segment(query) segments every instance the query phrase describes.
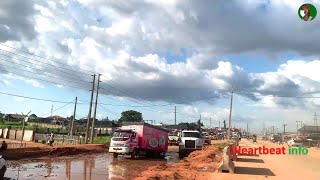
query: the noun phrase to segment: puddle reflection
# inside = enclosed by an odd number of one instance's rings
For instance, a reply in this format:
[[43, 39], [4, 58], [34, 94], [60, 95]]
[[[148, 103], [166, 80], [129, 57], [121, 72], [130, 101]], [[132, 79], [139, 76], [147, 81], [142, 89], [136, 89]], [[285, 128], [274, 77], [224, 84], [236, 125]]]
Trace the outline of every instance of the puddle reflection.
[[78, 180], [83, 179], [83, 180], [116, 179], [132, 178], [135, 177], [145, 170], [150, 166], [154, 166], [160, 162], [166, 162], [166, 159], [160, 160], [147, 160], [143, 158], [135, 160], [128, 159], [123, 157], [119, 157], [118, 159], [113, 159], [112, 155], [108, 154], [102, 154], [94, 156], [79, 156], [77, 159], [73, 158], [63, 158], [49, 159], [40, 161], [32, 162], [24, 161], [12, 162], [8, 161], [8, 169], [5, 175], [6, 177], [14, 179], [22, 179], [26, 180], [37, 179], [64, 179], [69, 180], [74, 179]]

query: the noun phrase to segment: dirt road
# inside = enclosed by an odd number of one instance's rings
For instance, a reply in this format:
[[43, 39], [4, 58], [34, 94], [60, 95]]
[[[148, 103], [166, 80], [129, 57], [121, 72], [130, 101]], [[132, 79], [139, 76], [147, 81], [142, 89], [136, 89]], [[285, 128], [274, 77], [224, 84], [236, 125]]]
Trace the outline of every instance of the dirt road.
[[[236, 169], [235, 170], [235, 174], [217, 174], [211, 179], [235, 179], [239, 180], [256, 179], [277, 179], [281, 180], [286, 179], [295, 179], [316, 180], [320, 180], [320, 150], [313, 149], [309, 149], [309, 153], [306, 155], [289, 155], [288, 153], [285, 155], [268, 155], [246, 156], [238, 156], [238, 161], [235, 162]], [[263, 146], [271, 148], [272, 147], [287, 147], [287, 145], [280, 145], [272, 143], [265, 141], [261, 141], [254, 144], [251, 141], [243, 140], [240, 142], [240, 146], [253, 147], [261, 147]]]

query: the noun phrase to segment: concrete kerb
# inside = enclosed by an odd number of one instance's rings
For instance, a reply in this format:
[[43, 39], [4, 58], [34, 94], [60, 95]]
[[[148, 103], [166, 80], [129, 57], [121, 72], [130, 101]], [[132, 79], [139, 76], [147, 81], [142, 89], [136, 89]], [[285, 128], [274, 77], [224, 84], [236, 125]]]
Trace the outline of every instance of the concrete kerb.
[[219, 172], [221, 173], [226, 171], [232, 174], [234, 174], [234, 170], [235, 168], [234, 162], [230, 159], [230, 146], [226, 146], [223, 151], [223, 160], [219, 166], [218, 171]]

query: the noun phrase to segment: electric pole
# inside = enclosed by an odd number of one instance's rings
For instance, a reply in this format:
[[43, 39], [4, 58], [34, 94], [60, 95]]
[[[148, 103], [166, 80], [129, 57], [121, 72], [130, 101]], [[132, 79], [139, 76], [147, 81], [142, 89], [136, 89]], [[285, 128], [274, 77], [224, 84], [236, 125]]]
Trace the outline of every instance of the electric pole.
[[53, 117], [53, 106], [52, 104], [51, 111], [51, 117]]
[[74, 124], [76, 114], [77, 102], [77, 98], [76, 96], [75, 102], [74, 111], [72, 120], [71, 125], [70, 133], [71, 139], [73, 138], [73, 134]]
[[298, 129], [299, 127], [298, 126], [300, 121], [296, 121], [297, 125], [297, 137], [298, 135]]
[[317, 115], [315, 111], [314, 118], [314, 125], [317, 126]]
[[220, 127], [220, 119], [219, 121], [219, 129]]
[[230, 107], [229, 120], [228, 135], [228, 140], [230, 140], [230, 136], [231, 126], [231, 122], [232, 110], [233, 96], [233, 90], [231, 93]]
[[199, 127], [201, 131], [201, 116], [200, 114], [199, 121]]
[[96, 74], [94, 74], [93, 77], [92, 88], [91, 93], [91, 97], [89, 111], [87, 121], [86, 131], [85, 138], [85, 144], [89, 143], [88, 142], [89, 136], [89, 129], [90, 125], [91, 113], [92, 109], [93, 97], [94, 93], [95, 81]]
[[101, 74], [98, 74], [98, 81], [96, 93], [95, 105], [94, 116], [92, 121], [91, 136], [91, 144], [93, 144], [94, 136], [94, 129], [96, 117], [97, 110], [98, 98], [99, 91], [100, 87], [99, 88], [100, 82], [100, 78]]
[[176, 125], [176, 105], [174, 110], [175, 112], [174, 111], [175, 115], [175, 120], [174, 123], [175, 121], [174, 125]]

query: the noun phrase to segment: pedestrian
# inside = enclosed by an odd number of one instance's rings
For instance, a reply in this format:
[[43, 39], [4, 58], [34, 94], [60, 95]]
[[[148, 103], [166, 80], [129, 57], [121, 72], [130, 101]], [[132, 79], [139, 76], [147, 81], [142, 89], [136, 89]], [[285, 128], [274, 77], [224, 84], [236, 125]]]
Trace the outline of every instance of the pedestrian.
[[54, 134], [52, 130], [49, 140], [50, 147], [51, 146], [53, 146], [54, 140]]
[[3, 140], [1, 147], [0, 146], [0, 151], [2, 151], [7, 150], [7, 146], [8, 146], [6, 142], [4, 141]]

